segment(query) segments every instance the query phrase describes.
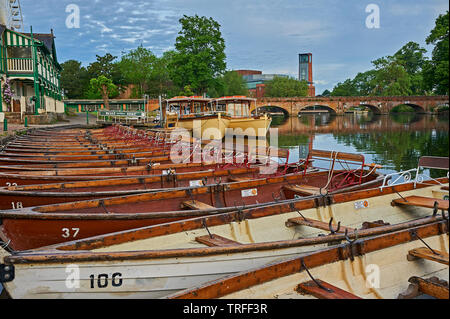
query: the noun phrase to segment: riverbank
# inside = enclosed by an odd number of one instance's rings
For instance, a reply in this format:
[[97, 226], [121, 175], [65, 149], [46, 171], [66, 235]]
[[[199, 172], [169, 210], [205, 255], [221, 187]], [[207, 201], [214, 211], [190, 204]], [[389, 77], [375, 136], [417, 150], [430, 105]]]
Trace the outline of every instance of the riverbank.
[[[55, 123], [51, 124], [33, 125], [29, 125], [26, 128], [24, 124], [7, 124], [7, 131], [0, 131], [0, 145], [4, 145], [15, 136], [20, 135], [26, 134], [29, 130], [45, 128], [55, 128], [64, 126], [83, 125], [87, 125], [87, 119], [85, 113], [79, 113], [68, 116], [66, 120], [61, 120]], [[97, 117], [90, 114], [89, 117], [89, 125], [95, 125], [96, 123]]]

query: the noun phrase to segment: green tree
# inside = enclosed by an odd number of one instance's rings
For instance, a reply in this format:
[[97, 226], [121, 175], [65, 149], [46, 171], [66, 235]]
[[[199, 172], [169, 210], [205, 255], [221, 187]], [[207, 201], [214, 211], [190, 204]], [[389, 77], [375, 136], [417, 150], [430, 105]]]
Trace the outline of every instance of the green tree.
[[248, 89], [246, 83], [243, 78], [240, 74], [234, 71], [227, 71], [222, 77], [222, 78], [224, 85], [224, 91], [222, 95], [224, 96], [243, 95], [247, 96], [248, 94]]
[[216, 82], [209, 89], [207, 94], [211, 97], [217, 97], [238, 95], [247, 96], [249, 95], [248, 89], [246, 83], [243, 78], [240, 74], [234, 71], [227, 71], [224, 75], [216, 79]]
[[375, 70], [369, 70], [369, 71], [358, 73], [353, 80], [353, 84], [357, 93], [355, 93], [359, 96], [367, 96], [374, 95], [375, 89], [375, 81], [377, 73], [377, 71]]
[[116, 61], [117, 57], [108, 53], [103, 56], [96, 55], [96, 61], [92, 63], [88, 66], [87, 70], [91, 79], [93, 78], [97, 78], [102, 75], [112, 80], [116, 85], [123, 86], [127, 84], [121, 71], [120, 64]]
[[386, 56], [371, 62], [375, 68], [365, 72], [359, 73], [353, 78], [337, 84], [330, 95], [337, 96], [369, 96], [373, 95], [378, 96], [401, 95], [421, 95], [426, 93], [425, 85], [424, 70], [426, 68], [428, 61], [425, 55], [427, 51], [418, 44], [414, 42], [408, 42], [392, 56]]
[[421, 71], [426, 59], [425, 55], [427, 51], [423, 48], [417, 43], [411, 41], [409, 42], [396, 52], [392, 58], [396, 62], [404, 67], [408, 74], [413, 75]]
[[340, 82], [334, 87], [332, 93], [331, 91], [331, 96], [355, 96], [359, 95], [357, 89], [355, 85], [351, 79], [348, 79], [343, 82]]
[[96, 61], [89, 64], [88, 69], [89, 74], [92, 78], [96, 78], [103, 75], [104, 76], [108, 78], [112, 77], [114, 61], [118, 58], [116, 56], [112, 56], [109, 52], [103, 56], [96, 55]]
[[397, 52], [396, 52], [392, 58], [392, 60], [403, 66], [410, 78], [410, 90], [412, 95], [422, 95], [426, 93], [426, 87], [424, 81], [424, 67], [428, 60], [425, 55], [427, 51], [418, 44], [414, 42], [409, 42], [404, 46]]
[[426, 39], [426, 43], [434, 45], [431, 62], [426, 64], [424, 72], [424, 81], [427, 85], [427, 88], [433, 91], [437, 94], [448, 95], [449, 93], [449, 10], [444, 14], [439, 15], [435, 22], [435, 27], [431, 30], [430, 34]]
[[112, 93], [117, 90], [117, 86], [112, 82], [112, 80], [103, 75], [102, 75], [97, 78], [94, 78], [90, 80], [91, 88], [92, 88], [94, 92], [100, 92], [101, 95], [103, 99], [106, 109], [109, 109], [109, 98]]
[[381, 96], [407, 96], [411, 94], [411, 80], [409, 75], [405, 68], [397, 62], [391, 60], [387, 58], [381, 58], [372, 62], [375, 66], [377, 72], [374, 79], [375, 87], [375, 91], [376, 95]]
[[182, 27], [176, 40], [175, 46], [176, 50], [170, 65], [172, 79], [177, 86], [184, 87], [189, 84], [199, 95], [207, 92], [207, 89], [214, 84], [215, 78], [223, 74], [226, 68], [225, 42], [220, 31], [220, 24], [211, 18], [184, 15], [179, 21]]
[[69, 60], [61, 64], [62, 69], [60, 83], [61, 81], [61, 86], [64, 91], [67, 98], [72, 99], [79, 99], [84, 98], [86, 93], [89, 88], [89, 75], [86, 68], [82, 66], [81, 62], [74, 60]]
[[141, 97], [148, 89], [148, 84], [152, 76], [157, 59], [157, 58], [151, 51], [147, 49], [140, 45], [137, 49], [131, 51], [123, 56], [118, 64], [120, 71], [123, 76], [125, 81], [129, 84], [133, 84], [137, 85], [137, 91], [134, 97]]
[[169, 66], [172, 60], [174, 55], [174, 51], [166, 51], [163, 55], [155, 60], [149, 81], [149, 87], [147, 93], [151, 96], [156, 98], [161, 95], [169, 96], [171, 97], [177, 95], [180, 90], [179, 88], [175, 86], [171, 78]]
[[323, 96], [327, 96], [326, 97], [331, 95], [331, 92], [327, 89], [325, 89], [321, 95]]
[[190, 85], [186, 85], [183, 89], [183, 90], [178, 93], [178, 95], [183, 96], [194, 96], [195, 94]]
[[299, 81], [293, 78], [276, 76], [270, 81], [266, 82], [265, 96], [270, 97], [300, 97], [308, 95], [308, 85], [306, 81]]

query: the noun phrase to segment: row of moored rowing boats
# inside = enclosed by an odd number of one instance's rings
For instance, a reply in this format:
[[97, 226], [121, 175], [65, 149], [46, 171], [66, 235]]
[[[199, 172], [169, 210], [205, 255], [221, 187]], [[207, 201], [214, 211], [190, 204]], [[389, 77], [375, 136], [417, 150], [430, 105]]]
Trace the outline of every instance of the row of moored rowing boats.
[[[13, 298], [340, 298], [415, 298], [422, 295], [448, 299], [448, 163], [448, 158], [426, 156], [421, 158], [417, 169], [390, 175], [379, 173], [380, 166], [366, 163], [363, 155], [312, 149], [306, 158], [290, 163], [289, 150], [257, 146], [227, 147], [218, 142], [202, 141], [178, 136], [174, 130], [140, 130], [119, 125], [96, 129], [78, 128], [41, 129], [13, 139], [2, 147], [0, 155], [0, 280], [6, 293]], [[445, 170], [441, 178], [422, 178], [426, 168]]]

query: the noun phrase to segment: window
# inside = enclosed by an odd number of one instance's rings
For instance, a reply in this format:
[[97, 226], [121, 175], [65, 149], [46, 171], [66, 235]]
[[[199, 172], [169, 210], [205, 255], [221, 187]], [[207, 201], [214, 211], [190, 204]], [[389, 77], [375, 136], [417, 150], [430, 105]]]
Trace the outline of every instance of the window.
[[226, 105], [224, 104], [217, 104], [216, 107], [216, 111], [219, 112], [226, 112]]
[[248, 117], [249, 115], [249, 106], [248, 104], [244, 104], [243, 107], [243, 114], [241, 114], [245, 117]]
[[31, 59], [32, 58], [31, 49], [30, 47], [9, 47], [8, 46], [7, 51], [8, 58], [27, 58]]
[[301, 62], [304, 63], [308, 63], [309, 61], [309, 56], [307, 55], [302, 55], [300, 59]]
[[240, 117], [242, 113], [241, 110], [242, 112], [242, 104], [235, 104], [235, 116]]
[[228, 103], [228, 108], [227, 112], [228, 110], [227, 114], [230, 116], [234, 116], [235, 114], [235, 105], [231, 103], [229, 105]]

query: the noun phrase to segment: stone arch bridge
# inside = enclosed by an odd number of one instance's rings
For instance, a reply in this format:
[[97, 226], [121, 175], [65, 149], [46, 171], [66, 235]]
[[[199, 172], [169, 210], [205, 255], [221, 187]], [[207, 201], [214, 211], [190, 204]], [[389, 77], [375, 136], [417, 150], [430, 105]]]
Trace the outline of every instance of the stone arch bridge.
[[395, 107], [402, 104], [408, 105], [414, 108], [417, 113], [432, 113], [437, 107], [449, 105], [449, 96], [406, 96], [384, 97], [369, 97], [307, 97], [285, 98], [263, 98], [257, 99], [257, 108], [278, 108], [283, 110], [283, 112], [292, 116], [297, 116], [300, 112], [312, 107], [317, 106], [323, 107], [339, 115], [343, 114], [352, 107], [363, 106], [367, 107], [376, 114], [387, 114]]

